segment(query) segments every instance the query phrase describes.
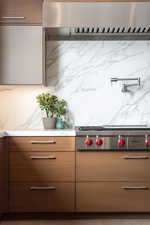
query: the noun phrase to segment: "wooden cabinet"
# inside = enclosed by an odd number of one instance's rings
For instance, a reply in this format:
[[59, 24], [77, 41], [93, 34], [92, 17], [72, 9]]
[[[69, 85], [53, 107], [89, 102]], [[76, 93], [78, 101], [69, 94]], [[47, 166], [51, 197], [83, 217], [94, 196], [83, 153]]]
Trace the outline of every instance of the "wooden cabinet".
[[150, 212], [150, 182], [143, 182], [91, 182], [77, 183], [76, 187], [77, 193], [77, 205], [76, 203], [77, 212]]
[[41, 181], [44, 182], [49, 181], [70, 182], [74, 182], [75, 180], [75, 153], [73, 152], [50, 152], [52, 153], [46, 152], [10, 152], [9, 155], [9, 160], [10, 164], [9, 166], [10, 182], [37, 182]]
[[75, 151], [75, 137], [11, 137], [9, 138], [8, 139], [9, 151]]
[[76, 208], [77, 212], [150, 212], [150, 153], [142, 150], [139, 152], [76, 152]]
[[40, 84], [44, 83], [44, 60], [43, 56], [44, 46], [43, 47], [44, 39], [44, 35], [42, 27], [38, 26], [0, 26], [0, 80], [0, 84]]
[[3, 24], [26, 24], [41, 25], [42, 23], [42, 0], [1, 0], [0, 3], [0, 23]]
[[0, 138], [0, 214], [6, 212], [7, 212], [8, 208], [8, 157], [7, 150], [4, 145], [4, 139], [2, 138]]
[[77, 181], [99, 181], [106, 180], [113, 181], [113, 180], [117, 181], [121, 180], [125, 181], [142, 181], [149, 180], [150, 182], [150, 153], [148, 152], [144, 152], [140, 151], [142, 152], [85, 152], [78, 152], [77, 154], [76, 161], [77, 165], [76, 168], [77, 176]]
[[7, 140], [9, 152], [9, 211], [12, 212], [150, 212], [150, 177], [149, 173], [150, 167], [150, 153], [145, 151], [131, 152], [90, 152], [75, 152], [75, 137], [8, 137]]
[[29, 183], [25, 182], [27, 183], [11, 183], [10, 188], [10, 211], [13, 212], [72, 212], [74, 211], [75, 191], [75, 187], [74, 183], [36, 183]]
[[9, 202], [9, 211], [12, 212], [71, 212], [75, 211], [75, 137], [9, 137], [7, 141], [8, 141], [9, 156]]

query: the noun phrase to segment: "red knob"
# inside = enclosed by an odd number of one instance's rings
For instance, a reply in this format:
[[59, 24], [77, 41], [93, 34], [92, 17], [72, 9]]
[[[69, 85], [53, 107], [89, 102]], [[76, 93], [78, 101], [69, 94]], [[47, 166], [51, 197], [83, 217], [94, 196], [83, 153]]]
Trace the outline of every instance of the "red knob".
[[145, 143], [146, 143], [147, 146], [150, 146], [150, 139], [146, 139]]
[[126, 144], [125, 139], [119, 139], [118, 143], [120, 147], [122, 147]]
[[93, 144], [93, 140], [88, 138], [85, 140], [85, 144], [88, 145], [92, 145]]
[[103, 144], [103, 140], [98, 138], [96, 140], [96, 145], [102, 145]]

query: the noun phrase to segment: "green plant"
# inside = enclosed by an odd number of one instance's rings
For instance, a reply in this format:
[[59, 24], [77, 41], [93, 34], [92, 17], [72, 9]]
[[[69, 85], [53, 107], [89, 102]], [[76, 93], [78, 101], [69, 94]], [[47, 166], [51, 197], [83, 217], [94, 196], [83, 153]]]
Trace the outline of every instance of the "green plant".
[[39, 104], [40, 108], [43, 112], [43, 109], [46, 113], [46, 116], [49, 117], [55, 117], [55, 116], [57, 112], [57, 108], [58, 100], [57, 96], [53, 95], [52, 95], [49, 93], [43, 93], [41, 94], [36, 97], [37, 101]]
[[61, 118], [61, 117], [65, 116], [67, 109], [67, 102], [63, 99], [59, 100], [58, 99], [56, 106], [56, 116], [57, 118]]

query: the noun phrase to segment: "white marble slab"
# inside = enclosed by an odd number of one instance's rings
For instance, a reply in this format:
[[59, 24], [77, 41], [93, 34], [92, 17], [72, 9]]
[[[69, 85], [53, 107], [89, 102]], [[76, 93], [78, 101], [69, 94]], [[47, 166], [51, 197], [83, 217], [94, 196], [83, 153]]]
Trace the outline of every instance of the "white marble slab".
[[[40, 110], [35, 97], [42, 92], [49, 92], [65, 99], [68, 103], [68, 109], [67, 120], [70, 127], [84, 125], [119, 124], [145, 124], [150, 125], [150, 41], [50, 41], [47, 43], [46, 68], [47, 87], [35, 86], [0, 86], [0, 129], [5, 130], [43, 130], [42, 120], [43, 114]], [[130, 92], [126, 93], [121, 93], [121, 83], [116, 83], [111, 86], [110, 77], [129, 78], [141, 77], [141, 87], [130, 88]]]
[[9, 130], [5, 131], [5, 135], [3, 132], [3, 135], [8, 136], [26, 136], [24, 137], [29, 136], [44, 136], [48, 137], [53, 136], [75, 136], [75, 130], [71, 129], [60, 130], [58, 129], [56, 130]]

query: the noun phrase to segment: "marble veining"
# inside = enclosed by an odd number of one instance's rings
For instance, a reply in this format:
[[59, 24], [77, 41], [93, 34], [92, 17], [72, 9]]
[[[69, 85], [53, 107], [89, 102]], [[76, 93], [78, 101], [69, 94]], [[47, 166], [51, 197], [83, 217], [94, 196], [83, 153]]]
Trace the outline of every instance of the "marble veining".
[[[69, 111], [67, 117], [70, 127], [77, 125], [90, 125], [113, 124], [150, 124], [150, 41], [49, 41], [46, 46], [47, 50], [46, 61], [46, 73], [47, 87], [37, 86], [0, 86], [0, 129], [42, 129], [43, 127], [41, 119], [43, 115], [37, 105], [35, 97], [40, 93], [48, 91], [65, 99], [68, 103], [68, 107]], [[111, 85], [110, 77], [126, 78], [141, 77], [141, 87], [134, 87], [130, 88], [130, 92], [126, 93], [121, 93], [121, 83], [118, 82]]]

